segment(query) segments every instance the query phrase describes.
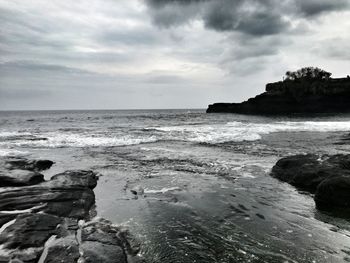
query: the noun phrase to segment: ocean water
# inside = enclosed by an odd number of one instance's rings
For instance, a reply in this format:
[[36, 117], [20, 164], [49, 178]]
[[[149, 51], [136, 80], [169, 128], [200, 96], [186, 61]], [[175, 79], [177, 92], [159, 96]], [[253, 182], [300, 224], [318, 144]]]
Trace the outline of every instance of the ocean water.
[[47, 179], [54, 174], [69, 169], [93, 169], [101, 175], [95, 191], [96, 199], [95, 215], [111, 220], [115, 224], [127, 227], [142, 244], [141, 253], [148, 262], [344, 262], [350, 262], [350, 220], [334, 217], [316, 210], [311, 194], [297, 191], [294, 187], [270, 177], [269, 172], [277, 159], [291, 154], [312, 153], [323, 154], [350, 153], [350, 115], [299, 117], [262, 117], [231, 114], [206, 114], [204, 110], [148, 110], [144, 111], [66, 111], [0, 112], [0, 158], [7, 156], [26, 156], [30, 158], [46, 158], [54, 161], [55, 165], [44, 174]]

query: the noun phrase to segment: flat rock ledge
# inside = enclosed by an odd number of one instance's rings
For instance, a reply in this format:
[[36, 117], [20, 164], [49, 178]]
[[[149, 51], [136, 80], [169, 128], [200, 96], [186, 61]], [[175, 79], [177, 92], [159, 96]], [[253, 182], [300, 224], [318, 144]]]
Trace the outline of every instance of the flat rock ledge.
[[93, 171], [78, 170], [70, 171], [54, 175], [49, 181], [44, 181], [43, 175], [39, 171], [50, 168], [53, 162], [46, 160], [33, 161], [22, 158], [8, 158], [0, 160], [0, 262], [37, 262], [41, 263], [54, 262], [74, 262], [85, 263], [114, 262], [119, 263], [144, 262], [138, 255], [140, 246], [128, 232], [106, 220], [96, 217], [92, 218], [95, 196], [92, 189], [96, 186], [98, 177]]
[[279, 180], [284, 181], [300, 189], [314, 194], [314, 200], [318, 209], [331, 212], [337, 215], [348, 217], [350, 216], [350, 155], [345, 155], [341, 154], [335, 155], [322, 155], [322, 156], [311, 154], [306, 155], [296, 155], [283, 158], [278, 161], [272, 169], [271, 175]]

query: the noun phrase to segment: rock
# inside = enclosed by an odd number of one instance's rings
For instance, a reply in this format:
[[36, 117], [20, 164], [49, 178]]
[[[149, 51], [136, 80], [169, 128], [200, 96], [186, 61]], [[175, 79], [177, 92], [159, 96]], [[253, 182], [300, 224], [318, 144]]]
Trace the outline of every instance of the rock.
[[91, 187], [96, 184], [97, 179], [94, 173], [90, 171], [76, 171], [72, 172], [68, 171], [68, 172], [55, 176], [49, 181], [32, 186], [17, 187], [9, 188], [0, 188], [0, 211], [10, 210], [8, 211], [18, 210], [31, 209], [44, 204], [46, 206], [41, 210], [47, 213], [59, 216], [70, 217], [81, 219], [88, 217], [90, 209], [95, 201], [95, 197]]
[[119, 231], [119, 229], [115, 227], [112, 226], [110, 222], [106, 221], [102, 222], [97, 221], [93, 221], [85, 224], [82, 230], [81, 234], [81, 238], [82, 242], [88, 241], [104, 243], [105, 244], [111, 245], [122, 246], [122, 242], [121, 241], [118, 237], [117, 235]]
[[133, 194], [136, 195], [142, 195], [144, 194], [144, 190], [143, 187], [142, 187], [139, 185], [134, 187], [129, 191]]
[[350, 155], [337, 155], [329, 156], [325, 155], [321, 157], [317, 155], [308, 154], [310, 155], [298, 155], [286, 157], [279, 160], [272, 169], [271, 175], [281, 180], [289, 183], [301, 189], [310, 191], [311, 192], [315, 192], [319, 184], [324, 180], [331, 177], [335, 177], [346, 174], [350, 174]]
[[95, 201], [93, 189], [97, 183], [97, 175], [92, 171], [79, 170], [69, 171], [55, 175], [47, 182], [37, 171], [53, 165], [45, 161], [29, 161], [23, 158], [12, 158], [5, 160], [0, 160], [0, 198], [0, 262], [17, 262], [26, 263], [43, 262], [47, 263], [52, 262], [118, 262], [122, 263], [131, 262], [141, 262], [140, 258], [136, 255], [140, 247], [133, 247], [128, 240], [128, 236], [109, 221], [101, 219], [95, 219], [86, 223], [79, 223], [90, 219], [90, 213]]
[[40, 171], [48, 169], [53, 165], [53, 162], [49, 160], [30, 160], [23, 158], [7, 158], [9, 159], [5, 160], [7, 170], [8, 169], [17, 169], [35, 171]]
[[92, 171], [78, 170], [75, 170], [71, 171], [66, 171], [66, 172], [54, 175], [51, 179], [52, 182], [57, 182], [62, 185], [79, 186], [83, 187], [87, 187], [91, 189], [95, 188], [97, 184], [97, 179], [98, 179], [96, 175], [97, 174]]
[[18, 214], [14, 213], [4, 213], [0, 212], [0, 227], [7, 223], [8, 222], [16, 218]]
[[90, 222], [84, 225], [82, 229], [81, 240], [81, 247], [82, 257], [85, 262], [97, 263], [101, 262], [115, 262], [122, 263], [127, 262], [127, 256], [125, 252], [122, 247], [122, 242], [117, 236], [119, 229], [111, 225], [111, 223], [105, 220], [99, 220]]
[[278, 161], [272, 169], [271, 175], [281, 180], [289, 183], [299, 188], [315, 194], [314, 198], [317, 208], [321, 210], [325, 210], [333, 212], [337, 214], [341, 213], [346, 216], [350, 215], [350, 155], [344, 155], [340, 154], [331, 156], [326, 155], [322, 156], [314, 155], [300, 155], [285, 157]]
[[36, 248], [31, 248], [23, 250], [2, 250], [0, 254], [0, 262], [21, 263], [37, 263], [39, 257], [42, 252], [43, 248], [39, 247], [34, 247]]
[[0, 235], [0, 244], [2, 244], [4, 249], [24, 249], [32, 247], [42, 247], [45, 243], [48, 238], [52, 235], [57, 234], [57, 225], [61, 223], [62, 219], [56, 216], [44, 214], [24, 214], [18, 216], [13, 224], [9, 225]]
[[334, 177], [324, 180], [318, 187], [315, 196], [315, 201], [317, 209], [332, 211], [347, 213], [350, 215], [350, 176], [337, 176], [339, 177]]
[[0, 171], [0, 187], [15, 186], [35, 185], [44, 181], [44, 177], [41, 173], [25, 170], [20, 170], [16, 169], [14, 170], [10, 170]]
[[46, 182], [35, 186], [30, 186], [11, 188], [0, 189], [0, 211], [9, 211], [31, 209], [44, 204], [42, 211], [53, 215], [77, 218], [79, 219], [87, 217], [90, 209], [94, 203], [95, 199], [93, 191], [89, 188], [83, 187], [66, 186], [50, 185], [50, 182]]
[[82, 258], [84, 258], [83, 262], [88, 263], [106, 263], [104, 262], [126, 263], [126, 257], [122, 248], [117, 246], [96, 242], [86, 241], [81, 245], [81, 249], [83, 252]]
[[342, 78], [338, 79], [321, 80], [307, 81], [284, 81], [266, 84], [266, 92], [263, 93], [242, 103], [216, 103], [208, 106], [207, 113], [221, 112], [266, 115], [281, 115], [299, 113], [333, 113], [350, 112], [350, 78]]
[[80, 256], [79, 249], [79, 245], [74, 234], [66, 237], [62, 238], [55, 239], [50, 243], [48, 248], [47, 249], [47, 254], [43, 260], [44, 263], [56, 263], [60, 262], [65, 263], [76, 263], [78, 260]]

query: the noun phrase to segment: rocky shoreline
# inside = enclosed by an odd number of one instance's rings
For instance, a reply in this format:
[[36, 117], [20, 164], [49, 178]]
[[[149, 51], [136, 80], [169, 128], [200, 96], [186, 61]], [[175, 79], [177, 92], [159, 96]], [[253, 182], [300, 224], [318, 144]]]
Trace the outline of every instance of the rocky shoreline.
[[266, 115], [279, 115], [302, 114], [333, 113], [350, 113], [350, 77], [346, 78], [321, 80], [299, 80], [291, 81], [287, 80], [273, 83], [268, 83], [264, 93], [260, 94], [241, 103], [215, 103], [208, 106], [207, 113], [236, 113], [243, 114]]
[[98, 176], [92, 171], [79, 170], [69, 171], [54, 175], [50, 180], [46, 181], [40, 171], [50, 168], [53, 162], [48, 160], [30, 160], [22, 158], [8, 158], [0, 160], [0, 262], [38, 262], [42, 263], [55, 262], [118, 262], [122, 263], [143, 261], [138, 255], [140, 247], [127, 231], [120, 228], [108, 221], [94, 216], [93, 208], [95, 203], [95, 197], [93, 189], [97, 184]]
[[307, 155], [296, 155], [283, 158], [278, 161], [272, 169], [271, 175], [280, 180], [288, 183], [301, 190], [306, 191], [314, 195], [316, 206], [319, 210], [326, 211], [334, 215], [339, 216], [350, 217], [350, 155], [339, 154], [335, 155], [321, 155], [309, 154]]

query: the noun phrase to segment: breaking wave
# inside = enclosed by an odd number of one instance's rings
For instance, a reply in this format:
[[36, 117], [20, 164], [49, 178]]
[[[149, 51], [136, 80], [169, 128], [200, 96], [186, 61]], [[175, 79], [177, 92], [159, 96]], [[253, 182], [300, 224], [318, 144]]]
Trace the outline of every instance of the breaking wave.
[[[129, 135], [118, 136], [118, 137], [95, 135], [74, 134], [60, 133], [52, 133], [50, 134], [45, 134], [45, 140], [28, 140], [19, 138], [18, 140], [11, 141], [10, 144], [12, 146], [19, 146], [42, 147], [54, 148], [67, 147], [83, 147], [114, 146], [132, 145], [136, 144], [147, 143], [156, 141], [156, 138], [151, 136], [149, 137], [137, 137]], [[3, 144], [5, 143], [0, 143], [0, 145]]]
[[0, 149], [0, 157], [14, 156], [18, 156], [27, 155], [28, 153], [29, 152], [23, 151], [22, 151], [11, 149]]
[[155, 127], [139, 127], [113, 131], [106, 129], [105, 131], [73, 132], [67, 132], [60, 130], [53, 132], [36, 133], [20, 132], [0, 132], [0, 148], [12, 148], [16, 146], [33, 147], [58, 148], [65, 147], [99, 147], [135, 145], [160, 141], [185, 141], [199, 143], [217, 144], [218, 143], [233, 142], [254, 141], [259, 140], [265, 135], [276, 132], [327, 132], [350, 131], [350, 121], [341, 121], [335, 122], [319, 121], [293, 122], [289, 121], [266, 123], [256, 123], [235, 121], [222, 124], [204, 124], [175, 126]]
[[260, 140], [264, 134], [265, 135], [276, 132], [327, 132], [350, 131], [350, 121], [328, 122], [315, 122], [311, 121], [303, 122], [290, 122], [258, 123], [239, 122], [237, 121], [233, 122], [230, 122], [224, 125], [210, 125], [188, 126], [180, 126], [160, 127], [155, 129], [168, 133], [169, 138], [176, 138], [182, 140], [203, 143], [222, 143], [232, 141], [236, 142], [245, 141], [251, 141]]

